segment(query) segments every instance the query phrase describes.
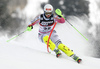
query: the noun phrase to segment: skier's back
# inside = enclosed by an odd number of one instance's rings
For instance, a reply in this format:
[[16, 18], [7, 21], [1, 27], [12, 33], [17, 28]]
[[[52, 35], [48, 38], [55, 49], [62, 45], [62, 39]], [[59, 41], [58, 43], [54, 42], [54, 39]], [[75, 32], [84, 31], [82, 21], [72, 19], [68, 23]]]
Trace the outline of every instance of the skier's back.
[[[53, 13], [53, 9], [52, 5], [48, 4], [47, 3], [44, 7], [44, 14], [41, 14], [39, 15], [35, 18], [34, 18], [33, 22], [32, 20], [28, 26], [27, 30], [31, 31], [30, 30], [34, 27], [32, 26], [35, 25], [37, 23], [39, 23], [40, 27], [39, 26], [39, 31], [38, 36], [41, 42], [45, 43], [47, 46], [48, 39], [51, 31], [55, 23], [56, 22], [61, 23], [65, 23], [65, 20], [62, 16], [56, 15]], [[56, 53], [56, 55], [58, 58], [61, 54], [60, 50], [64, 52], [67, 56], [71, 57], [76, 61], [79, 63], [81, 60], [82, 59], [78, 59], [80, 58], [76, 56], [73, 51], [69, 49], [66, 45], [65, 46], [59, 38], [55, 30], [53, 30], [51, 37], [49, 41], [49, 48]]]

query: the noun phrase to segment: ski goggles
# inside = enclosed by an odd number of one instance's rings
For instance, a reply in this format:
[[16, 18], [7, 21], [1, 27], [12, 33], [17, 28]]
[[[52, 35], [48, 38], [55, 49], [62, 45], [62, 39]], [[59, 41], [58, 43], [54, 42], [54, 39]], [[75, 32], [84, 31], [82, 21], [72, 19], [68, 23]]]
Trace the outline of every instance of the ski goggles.
[[45, 12], [45, 15], [52, 15], [52, 12]]

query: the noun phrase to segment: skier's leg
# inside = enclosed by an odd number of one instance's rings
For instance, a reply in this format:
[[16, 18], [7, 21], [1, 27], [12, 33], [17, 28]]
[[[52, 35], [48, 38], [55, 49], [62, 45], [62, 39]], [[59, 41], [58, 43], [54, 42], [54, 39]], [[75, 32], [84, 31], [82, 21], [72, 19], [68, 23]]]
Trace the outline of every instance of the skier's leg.
[[62, 43], [57, 34], [55, 30], [54, 30], [51, 36], [52, 43], [53, 42], [56, 46], [57, 48], [64, 52], [67, 56], [71, 57], [76, 61], [79, 63], [80, 62], [80, 58], [74, 54], [75, 53], [71, 50], [69, 49], [71, 48], [69, 48], [63, 44]]
[[[49, 41], [49, 48], [56, 53], [56, 57], [59, 57], [61, 55], [61, 51], [60, 53], [59, 49], [57, 49], [55, 44], [51, 41], [51, 38]], [[49, 36], [47, 35], [43, 37], [43, 40], [47, 46], [47, 43]]]
[[68, 47], [63, 44], [62, 43], [57, 34], [55, 30], [54, 30], [51, 36], [51, 40], [53, 41], [57, 48], [64, 52], [67, 56], [71, 56], [75, 53], [73, 51], [68, 48]]
[[68, 48], [68, 47], [61, 43], [61, 44], [58, 45], [58, 49], [62, 50], [67, 56], [71, 57], [76, 61], [79, 63], [80, 63], [82, 59], [81, 59], [77, 56], [75, 55], [73, 51]]
[[[49, 33], [46, 34], [38, 33], [38, 36], [39, 40], [47, 45], [47, 43], [49, 36], [48, 37]], [[51, 40], [50, 38], [49, 43], [49, 48], [53, 51], [56, 47], [56, 46]]]

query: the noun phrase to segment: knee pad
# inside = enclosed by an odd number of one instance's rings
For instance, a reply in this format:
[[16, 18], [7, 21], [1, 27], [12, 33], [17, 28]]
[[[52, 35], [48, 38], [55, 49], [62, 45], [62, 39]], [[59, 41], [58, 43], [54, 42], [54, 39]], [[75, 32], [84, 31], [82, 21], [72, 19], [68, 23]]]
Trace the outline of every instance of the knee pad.
[[[49, 48], [53, 51], [54, 50], [56, 46], [55, 45], [51, 40], [50, 38], [49, 40], [49, 45], [48, 43]], [[47, 35], [43, 37], [43, 40], [46, 45], [47, 45], [48, 40], [49, 36]]]

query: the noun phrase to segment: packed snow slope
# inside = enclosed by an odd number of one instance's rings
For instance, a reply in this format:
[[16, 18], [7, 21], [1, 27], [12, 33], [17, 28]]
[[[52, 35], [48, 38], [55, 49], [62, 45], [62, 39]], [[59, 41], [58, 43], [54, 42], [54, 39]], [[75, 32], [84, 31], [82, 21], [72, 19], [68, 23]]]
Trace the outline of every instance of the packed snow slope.
[[81, 57], [83, 60], [84, 61], [80, 64], [77, 63], [70, 58], [68, 57], [64, 54], [62, 54], [62, 56], [58, 58], [55, 57], [55, 54], [50, 53], [52, 54], [50, 54], [46, 52], [30, 48], [24, 47], [23, 48], [23, 44], [20, 44], [16, 42], [12, 42], [14, 43], [1, 43], [0, 48], [0, 69], [60, 69], [65, 68], [72, 69], [76, 68], [74, 69], [99, 69], [100, 67], [100, 59], [93, 58], [91, 57], [81, 56]]
[[69, 69], [100, 69], [100, 59], [95, 58], [88, 56], [89, 54], [87, 50], [88, 46], [88, 42], [72, 28], [71, 27], [67, 22], [65, 24], [61, 24], [57, 25], [55, 29], [57, 32], [63, 43], [73, 50], [78, 56], [83, 59], [83, 62], [80, 64], [76, 63], [74, 60], [69, 57], [67, 57], [62, 51], [62, 56], [58, 58], [56, 58], [55, 53], [50, 50], [51, 52], [51, 54], [48, 53], [46, 47], [46, 45], [42, 43], [38, 40], [38, 25], [35, 25], [33, 30], [30, 32], [28, 32], [28, 31], [21, 35], [15, 39], [9, 42], [5, 42], [10, 38], [5, 37], [1, 37], [0, 40], [0, 69], [41, 69], [39, 68], [44, 69], [60, 69], [64, 68]]

